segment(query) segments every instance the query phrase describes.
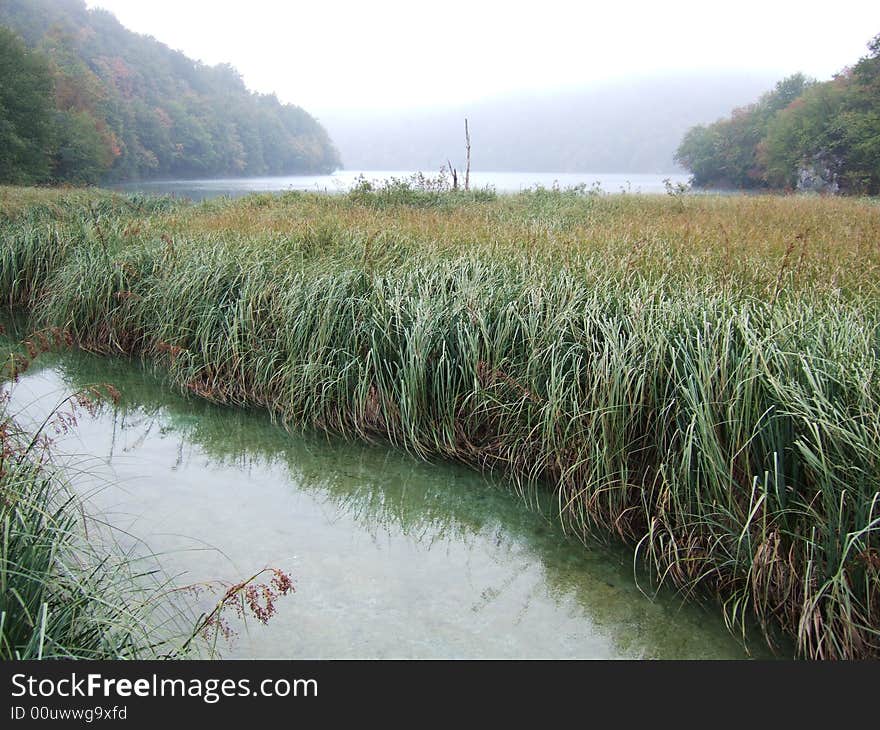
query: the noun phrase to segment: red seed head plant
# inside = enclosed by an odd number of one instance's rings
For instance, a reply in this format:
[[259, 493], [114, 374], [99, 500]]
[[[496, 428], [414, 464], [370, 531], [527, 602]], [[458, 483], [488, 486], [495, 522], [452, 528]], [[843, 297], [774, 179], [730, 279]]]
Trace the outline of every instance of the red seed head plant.
[[[233, 617], [245, 622], [250, 615], [264, 625], [277, 613], [277, 600], [295, 591], [291, 576], [277, 567], [267, 567], [241, 582], [226, 585], [224, 593], [212, 610], [205, 614], [197, 621], [191, 634], [176, 654], [183, 654], [198, 636], [213, 646], [220, 637], [230, 643], [237, 634], [230, 621], [229, 613], [231, 610]], [[198, 595], [216, 583], [194, 584], [177, 590], [185, 590]], [[270, 575], [269, 579], [262, 583], [256, 581], [266, 574]]]

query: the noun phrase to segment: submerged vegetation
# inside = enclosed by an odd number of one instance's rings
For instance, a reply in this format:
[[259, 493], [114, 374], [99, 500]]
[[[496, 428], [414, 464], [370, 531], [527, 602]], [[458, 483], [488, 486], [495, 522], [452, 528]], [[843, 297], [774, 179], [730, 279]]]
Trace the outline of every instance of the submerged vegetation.
[[872, 201], [845, 199], [602, 196], [593, 191], [534, 190], [515, 196], [428, 192], [401, 183], [391, 192], [363, 185], [347, 197], [294, 193], [191, 205], [170, 199], [0, 190], [0, 293], [5, 304], [26, 307], [38, 325], [55, 327], [87, 349], [150, 357], [162, 363], [182, 389], [216, 401], [265, 407], [287, 426], [321, 428], [350, 438], [386, 440], [424, 458], [451, 458], [503, 476], [521, 491], [552, 489], [566, 528], [581, 536], [614, 536], [629, 543], [659, 581], [672, 582], [689, 594], [718, 596], [730, 627], [741, 630], [751, 622], [792, 635], [800, 655], [813, 658], [880, 657], [880, 378], [879, 367], [880, 208]]

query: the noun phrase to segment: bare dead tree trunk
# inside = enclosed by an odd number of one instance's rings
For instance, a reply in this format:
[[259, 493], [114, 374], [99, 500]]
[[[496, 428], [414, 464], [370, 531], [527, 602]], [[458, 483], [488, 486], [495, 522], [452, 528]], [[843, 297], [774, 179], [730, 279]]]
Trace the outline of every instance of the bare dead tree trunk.
[[471, 147], [469, 131], [468, 120], [469, 119], [465, 118], [465, 125], [466, 147], [467, 156], [465, 180], [465, 191], [469, 191], [469, 182], [471, 162]]
[[457, 170], [452, 166], [451, 161], [448, 160], [448, 167], [453, 179], [453, 191], [458, 191], [458, 183]]

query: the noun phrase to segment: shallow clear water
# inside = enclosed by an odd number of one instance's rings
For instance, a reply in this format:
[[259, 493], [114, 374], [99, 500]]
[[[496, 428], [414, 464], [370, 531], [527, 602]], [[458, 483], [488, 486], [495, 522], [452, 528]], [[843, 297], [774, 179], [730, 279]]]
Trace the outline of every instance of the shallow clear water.
[[[291, 190], [326, 192], [347, 192], [361, 175], [371, 181], [383, 181], [392, 177], [405, 178], [413, 175], [413, 171], [356, 171], [342, 170], [328, 175], [157, 181], [145, 181], [122, 184], [115, 187], [123, 190], [162, 194], [173, 194], [197, 201], [212, 197], [225, 196], [237, 197], [257, 192], [277, 192]], [[669, 178], [673, 184], [688, 182], [688, 175], [639, 173], [627, 174], [589, 173], [497, 172], [473, 171], [471, 175], [471, 185], [476, 188], [490, 186], [500, 193], [516, 192], [539, 185], [550, 188], [555, 184], [562, 188], [583, 184], [590, 187], [597, 183], [603, 191], [610, 193], [665, 193], [665, 179]]]
[[34, 425], [69, 393], [93, 383], [112, 382], [124, 395], [119, 405], [106, 404], [94, 417], [80, 412], [77, 429], [57, 441], [76, 489], [87, 498], [89, 512], [117, 528], [116, 538], [124, 548], [159, 553], [163, 568], [181, 585], [216, 579], [238, 581], [269, 564], [292, 574], [297, 593], [280, 600], [278, 615], [265, 627], [251, 620], [222, 655], [229, 657], [324, 658], [357, 657], [414, 657], [745, 658], [741, 644], [727, 633], [718, 609], [685, 604], [670, 591], [650, 601], [636, 587], [629, 553], [567, 539], [554, 521], [503, 488], [466, 469], [446, 464], [427, 464], [387, 448], [285, 433], [262, 414], [217, 406], [177, 395], [155, 375], [130, 362], [71, 353], [43, 356], [13, 389], [11, 408], [21, 422]]

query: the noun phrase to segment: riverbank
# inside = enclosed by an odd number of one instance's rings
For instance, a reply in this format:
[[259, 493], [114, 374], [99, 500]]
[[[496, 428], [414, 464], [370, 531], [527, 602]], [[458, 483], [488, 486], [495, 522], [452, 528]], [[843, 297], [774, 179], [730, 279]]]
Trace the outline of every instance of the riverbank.
[[[537, 494], [528, 508], [504, 485], [463, 466], [435, 459], [429, 463], [383, 445], [343, 440], [320, 432], [290, 433], [273, 424], [265, 411], [219, 405], [178, 393], [153, 364], [72, 349], [41, 355], [16, 386], [11, 403], [23, 427], [40, 422], [49, 408], [64, 396], [102, 382], [112, 383], [120, 396], [93, 414], [81, 414], [76, 429], [57, 441], [56, 453], [75, 455], [70, 484], [91, 517], [113, 527], [126, 554], [155, 553], [158, 568], [190, 585], [236, 580], [248, 568], [268, 563], [289, 571], [298, 591], [282, 602], [269, 625], [231, 623], [236, 635], [220, 646], [223, 659], [456, 658], [735, 659], [771, 657], [759, 634], [731, 635], [712, 604], [686, 605], [671, 586], [653, 592], [649, 575], [640, 569], [634, 577], [631, 553], [618, 544], [583, 543], [562, 533], [549, 493]], [[793, 648], [787, 642], [777, 647], [779, 656], [792, 656]]]
[[0, 660], [54, 659], [117, 659], [154, 658], [159, 654], [158, 643], [153, 631], [157, 617], [151, 606], [155, 601], [157, 585], [151, 589], [136, 579], [137, 565], [118, 552], [97, 550], [78, 525], [81, 504], [53, 462], [51, 436], [73, 425], [74, 414], [71, 407], [59, 408], [37, 432], [22, 430], [10, 410], [10, 390], [3, 386], [27, 368], [31, 360], [0, 332], [0, 352], [5, 357], [0, 373], [0, 620]]
[[14, 334], [23, 322], [0, 315], [0, 660], [90, 659], [95, 660], [217, 658], [233, 633], [229, 612], [242, 619], [251, 614], [263, 624], [273, 615], [269, 608], [278, 597], [294, 591], [288, 575], [275, 568], [264, 568], [245, 580], [220, 581], [214, 576], [199, 584], [179, 584], [163, 568], [169, 556], [120, 545], [120, 536], [132, 540], [132, 535], [91, 512], [95, 495], [115, 482], [109, 478], [96, 493], [82, 494], [81, 487], [95, 476], [77, 465], [69, 474], [71, 463], [60, 463], [57, 442], [79, 431], [82, 422], [96, 418], [122, 396], [112, 384], [91, 382], [52, 399], [34, 420], [34, 402], [20, 404], [20, 384], [44, 368], [48, 349], [66, 349], [70, 343], [58, 333], [42, 334], [22, 344]]
[[502, 475], [521, 492], [551, 488], [568, 529], [579, 535], [613, 535], [630, 544], [656, 577], [688, 590], [717, 595], [733, 628], [754, 620], [792, 635], [802, 656], [821, 658], [878, 656], [878, 445], [880, 441], [880, 380], [877, 369], [880, 208], [872, 201], [826, 199], [603, 196], [542, 190], [514, 196], [451, 195], [398, 188], [336, 196], [294, 194], [211, 201], [195, 206], [167, 199], [3, 190], [1, 290], [5, 301], [27, 307], [44, 326], [55, 326], [89, 349], [147, 356], [162, 361], [180, 387], [211, 400], [265, 407], [288, 426], [320, 428], [354, 438], [387, 440], [420, 456], [451, 458]]

